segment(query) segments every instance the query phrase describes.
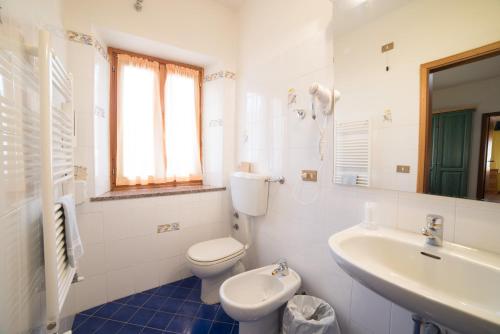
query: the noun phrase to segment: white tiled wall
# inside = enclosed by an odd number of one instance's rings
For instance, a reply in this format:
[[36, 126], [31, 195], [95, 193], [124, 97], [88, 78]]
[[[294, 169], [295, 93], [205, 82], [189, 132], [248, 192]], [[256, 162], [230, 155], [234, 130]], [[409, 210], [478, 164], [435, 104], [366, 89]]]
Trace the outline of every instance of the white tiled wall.
[[[205, 193], [85, 203], [78, 208], [78, 220], [82, 239], [85, 249], [85, 254], [80, 263], [79, 273], [85, 277], [84, 281], [74, 285], [71, 306], [66, 312], [78, 312], [93, 306], [186, 277], [191, 275], [185, 261], [185, 252], [194, 243], [228, 235], [229, 231], [229, 222], [222, 214], [222, 207], [226, 192], [209, 192]], [[157, 234], [157, 225], [179, 222], [181, 230]]]
[[109, 76], [110, 70], [108, 61], [98, 52], [94, 49], [94, 96], [93, 119], [94, 165], [94, 180], [95, 194], [101, 194], [107, 192], [110, 188], [110, 161], [109, 156], [110, 152], [109, 137], [109, 86], [110, 78]]
[[223, 146], [223, 102], [223, 80], [218, 80], [205, 83], [203, 87], [203, 102], [204, 104], [202, 118], [203, 164], [204, 182], [213, 185], [218, 185], [222, 184]]
[[455, 242], [468, 246], [489, 250], [493, 252], [500, 253], [500, 228], [499, 219], [500, 209], [498, 204], [494, 203], [479, 202], [457, 199], [455, 211]]
[[[302, 276], [304, 289], [309, 293], [323, 298], [334, 306], [343, 332], [359, 334], [399, 334], [412, 332], [412, 323], [409, 312], [372, 292], [354, 281], [337, 266], [329, 252], [327, 240], [330, 235], [362, 222], [365, 202], [376, 202], [375, 221], [380, 224], [418, 233], [425, 224], [426, 213], [443, 214], [445, 221], [445, 239], [469, 246], [500, 252], [500, 205], [387, 190], [365, 189], [332, 185], [332, 160], [331, 153], [323, 163], [319, 160], [317, 151], [318, 127], [309, 117], [300, 121], [292, 111], [287, 110], [287, 89], [294, 87], [305, 97], [307, 85], [316, 81], [329, 86], [333, 82], [331, 19], [331, 2], [324, 0], [311, 0], [305, 7], [303, 1], [257, 0], [245, 3], [241, 13], [241, 46], [238, 91], [238, 159], [253, 161], [258, 171], [277, 176], [284, 175], [287, 180], [285, 185], [271, 185], [269, 211], [265, 217], [256, 219], [254, 226], [254, 244], [250, 256], [252, 266], [263, 266], [285, 256], [293, 268]], [[416, 141], [416, 136], [410, 129], [419, 118], [414, 114], [414, 120], [395, 120], [402, 126], [392, 130], [403, 141]], [[319, 169], [319, 182], [315, 184], [302, 183], [299, 174], [301, 169]], [[408, 98], [407, 92], [401, 95], [400, 108], [418, 111], [418, 99]], [[407, 180], [389, 177], [398, 190], [400, 185], [408, 185]], [[332, 123], [331, 118], [328, 124], [330, 153], [332, 151]], [[375, 153], [382, 156], [393, 151], [381, 147]], [[350, 89], [355, 89], [361, 81], [354, 81]], [[413, 88], [418, 96], [418, 85], [409, 84]], [[429, 4], [429, 1], [412, 1], [412, 3]], [[400, 59], [402, 65], [414, 60]], [[402, 27], [393, 30], [403, 34]], [[454, 7], [448, 2], [448, 8]], [[418, 67], [415, 73], [418, 79]]]
[[68, 67], [73, 76], [74, 84], [74, 103], [76, 123], [77, 143], [75, 151], [75, 164], [87, 168], [88, 175], [87, 184], [87, 192], [89, 196], [100, 195], [110, 190], [109, 178], [109, 74], [109, 64], [93, 46], [74, 42], [68, 42]]

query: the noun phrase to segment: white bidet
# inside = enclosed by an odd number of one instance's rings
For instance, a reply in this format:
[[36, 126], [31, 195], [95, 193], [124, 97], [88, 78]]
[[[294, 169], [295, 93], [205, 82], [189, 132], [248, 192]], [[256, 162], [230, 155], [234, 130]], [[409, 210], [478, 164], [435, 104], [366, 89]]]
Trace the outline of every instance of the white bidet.
[[228, 279], [220, 286], [220, 296], [221, 304], [225, 312], [234, 319], [240, 322], [240, 334], [250, 334], [261, 333], [272, 334], [279, 333], [280, 329], [280, 307], [293, 297], [301, 285], [301, 277], [294, 271], [289, 269], [284, 273], [272, 274], [276, 272], [276, 265], [271, 265], [260, 268], [239, 274]]

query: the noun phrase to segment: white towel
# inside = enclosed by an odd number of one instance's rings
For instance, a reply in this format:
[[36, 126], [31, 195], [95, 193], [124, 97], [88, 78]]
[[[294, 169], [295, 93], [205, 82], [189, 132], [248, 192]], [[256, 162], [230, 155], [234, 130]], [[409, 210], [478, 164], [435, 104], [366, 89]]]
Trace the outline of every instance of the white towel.
[[63, 206], [65, 229], [65, 235], [66, 247], [69, 265], [75, 269], [77, 261], [84, 253], [83, 246], [80, 236], [76, 216], [76, 208], [74, 199], [72, 195], [67, 195], [62, 197], [57, 201]]
[[345, 185], [356, 185], [357, 183], [357, 175], [342, 175], [342, 178], [341, 183]]

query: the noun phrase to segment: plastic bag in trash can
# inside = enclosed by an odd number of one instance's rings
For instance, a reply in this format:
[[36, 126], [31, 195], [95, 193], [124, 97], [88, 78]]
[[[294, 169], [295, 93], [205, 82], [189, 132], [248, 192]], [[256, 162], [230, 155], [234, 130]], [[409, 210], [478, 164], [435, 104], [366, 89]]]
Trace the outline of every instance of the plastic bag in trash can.
[[327, 303], [320, 298], [304, 295], [296, 295], [288, 303], [285, 309], [283, 317], [283, 334], [341, 334], [335, 315], [333, 308]]

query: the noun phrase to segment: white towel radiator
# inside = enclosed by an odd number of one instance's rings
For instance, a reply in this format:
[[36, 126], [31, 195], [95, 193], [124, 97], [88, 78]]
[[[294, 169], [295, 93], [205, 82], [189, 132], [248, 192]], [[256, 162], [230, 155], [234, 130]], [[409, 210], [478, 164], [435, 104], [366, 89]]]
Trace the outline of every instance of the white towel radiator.
[[57, 333], [59, 329], [60, 314], [71, 285], [76, 273], [75, 269], [69, 266], [66, 252], [64, 224], [64, 217], [61, 205], [55, 203], [60, 196], [74, 192], [74, 164], [73, 160], [74, 140], [74, 125], [72, 79], [71, 75], [65, 69], [62, 63], [50, 46], [50, 33], [46, 31], [40, 31], [39, 37], [38, 58], [40, 85], [41, 162], [43, 230], [47, 319], [46, 328], [48, 333]]

